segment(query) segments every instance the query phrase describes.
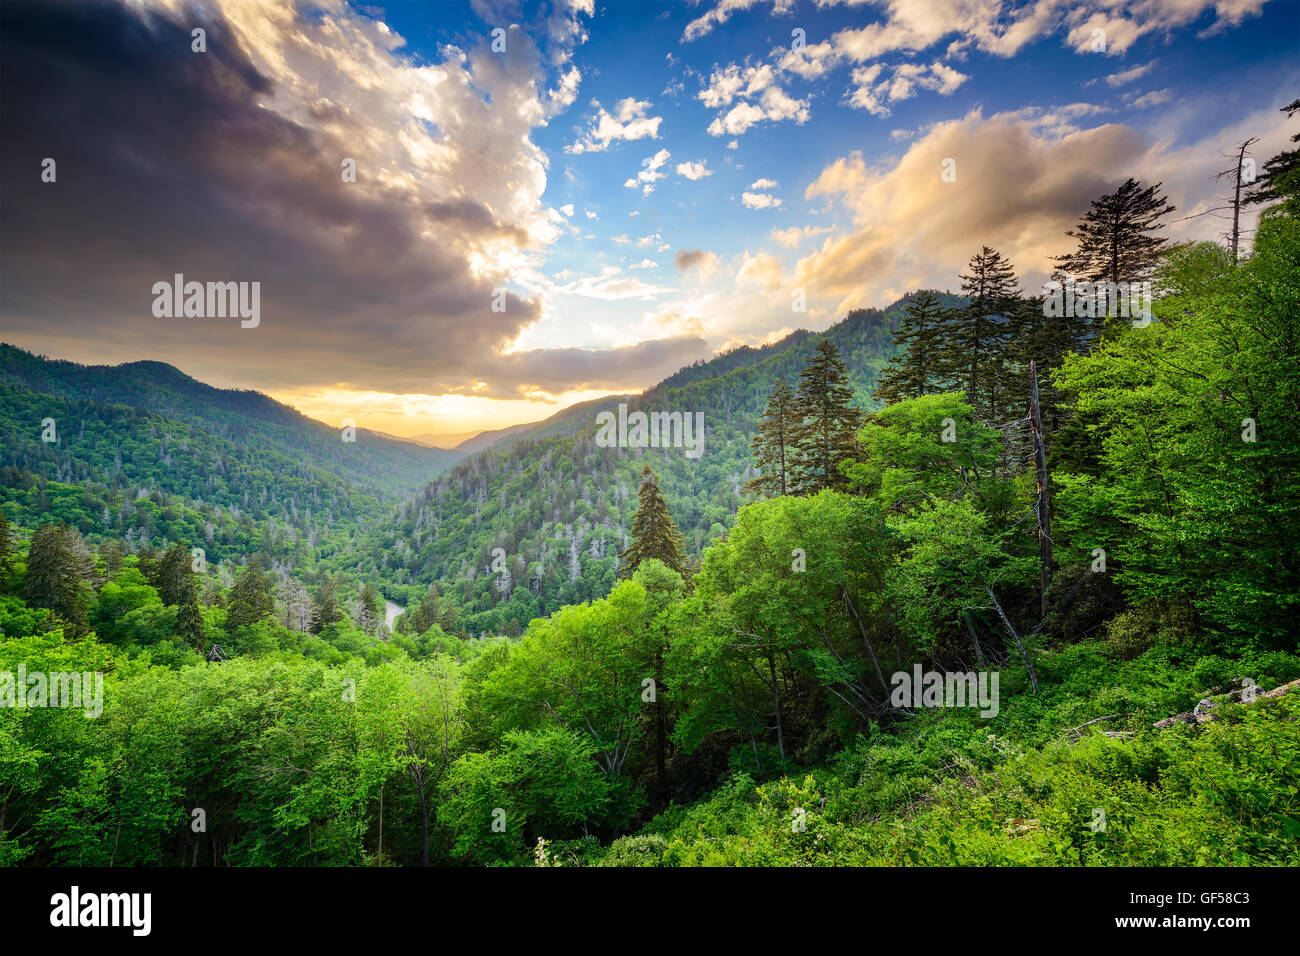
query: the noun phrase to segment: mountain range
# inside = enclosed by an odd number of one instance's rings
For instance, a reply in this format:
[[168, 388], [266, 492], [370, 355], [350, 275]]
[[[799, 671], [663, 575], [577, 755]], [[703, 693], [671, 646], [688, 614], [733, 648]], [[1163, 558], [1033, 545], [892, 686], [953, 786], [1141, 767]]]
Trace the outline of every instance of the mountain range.
[[[763, 347], [741, 347], [683, 368], [640, 395], [613, 395], [571, 406], [544, 421], [478, 433], [451, 449], [437, 448], [358, 427], [353, 439], [257, 391], [214, 388], [160, 361], [138, 361], [115, 366], [90, 366], [42, 357], [10, 345], [0, 345], [0, 494], [11, 503], [18, 519], [66, 520], [90, 537], [113, 535], [141, 548], [182, 540], [207, 549], [210, 560], [242, 562], [255, 550], [285, 567], [339, 572], [372, 582], [398, 603], [414, 601], [432, 584], [459, 607], [461, 622], [468, 631], [514, 631], [536, 615], [607, 593], [616, 576], [644, 465], [654, 469], [692, 558], [730, 526], [752, 471], [750, 442], [774, 385], [781, 377], [793, 386], [820, 337], [836, 344], [848, 367], [858, 405], [870, 409], [876, 375], [892, 354], [892, 334], [909, 296], [884, 309], [856, 310], [820, 334], [800, 330]], [[687, 458], [679, 448], [602, 448], [595, 441], [597, 415], [622, 406], [635, 410], [704, 413], [705, 443], [701, 458]], [[506, 574], [486, 572], [503, 555]]]

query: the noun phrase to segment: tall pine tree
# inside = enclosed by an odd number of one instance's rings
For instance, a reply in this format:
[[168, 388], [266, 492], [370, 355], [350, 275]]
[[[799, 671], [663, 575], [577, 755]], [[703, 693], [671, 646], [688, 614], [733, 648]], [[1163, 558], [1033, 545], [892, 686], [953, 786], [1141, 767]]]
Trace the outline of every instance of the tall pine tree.
[[814, 356], [801, 372], [795, 407], [797, 421], [795, 454], [791, 475], [791, 493], [803, 495], [812, 494], [825, 488], [846, 490], [848, 482], [840, 466], [855, 457], [857, 452], [857, 432], [862, 420], [861, 411], [850, 404], [854, 395], [848, 383], [847, 370], [835, 346], [826, 338], [818, 343]]
[[[7, 574], [12, 567], [12, 542], [10, 524], [5, 508], [0, 504], [0, 574]], [[4, 581], [0, 580], [0, 587], [4, 586]]]
[[940, 376], [943, 328], [945, 324], [946, 311], [935, 293], [927, 290], [919, 293], [908, 303], [903, 320], [892, 337], [898, 352], [882, 372], [874, 394], [877, 399], [886, 404], [943, 390], [945, 385]]
[[1158, 220], [1175, 209], [1160, 192], [1161, 182], [1147, 187], [1130, 177], [1119, 189], [1092, 201], [1090, 209], [1067, 234], [1078, 242], [1076, 251], [1055, 258], [1059, 270], [1077, 279], [1092, 282], [1133, 283], [1149, 278], [1168, 239], [1153, 234], [1164, 226]]
[[746, 490], [761, 497], [785, 495], [789, 492], [789, 476], [792, 463], [797, 422], [795, 410], [794, 395], [783, 377], [778, 382], [769, 401], [752, 444], [755, 463], [761, 473], [746, 484]]
[[968, 305], [956, 311], [944, 332], [942, 368], [954, 385], [965, 390], [968, 402], [983, 421], [996, 421], [1002, 419], [1007, 403], [1006, 345], [1009, 338], [1020, 294], [1019, 283], [1012, 264], [997, 251], [985, 246], [969, 261], [968, 272], [960, 276], [962, 292], [969, 297]]
[[227, 618], [227, 629], [233, 631], [242, 626], [255, 624], [273, 613], [274, 605], [266, 583], [261, 558], [255, 554], [236, 580], [231, 592]]
[[32, 533], [27, 560], [26, 598], [32, 605], [52, 610], [66, 625], [69, 636], [80, 637], [88, 632], [87, 609], [87, 585], [93, 575], [94, 567], [90, 553], [79, 533], [65, 524], [40, 526]]
[[342, 616], [337, 603], [337, 591], [336, 584], [333, 578], [327, 576], [318, 587], [312, 617], [310, 629], [312, 634], [320, 634], [323, 629], [338, 622]]
[[204, 621], [199, 604], [198, 589], [192, 577], [186, 582], [179, 600], [176, 624], [176, 633], [189, 644], [202, 651], [206, 649]]
[[639, 490], [639, 505], [633, 519], [630, 545], [620, 556], [620, 577], [630, 577], [644, 560], [655, 558], [687, 579], [689, 573], [684, 552], [685, 539], [673, 520], [660, 490], [656, 475], [647, 464], [643, 469], [643, 477]]
[[189, 588], [193, 586], [192, 554], [181, 542], [176, 542], [167, 548], [158, 565], [157, 574], [159, 595], [165, 606], [180, 605], [185, 599]]

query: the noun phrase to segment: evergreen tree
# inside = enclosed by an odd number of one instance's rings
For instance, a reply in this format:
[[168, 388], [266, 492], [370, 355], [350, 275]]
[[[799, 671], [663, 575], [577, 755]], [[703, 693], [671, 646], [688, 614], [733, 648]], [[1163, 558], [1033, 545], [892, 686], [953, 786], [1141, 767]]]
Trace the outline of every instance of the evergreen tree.
[[969, 260], [968, 273], [960, 275], [962, 292], [969, 297], [969, 304], [956, 312], [944, 333], [942, 371], [953, 384], [965, 389], [968, 402], [983, 421], [996, 421], [1003, 417], [1007, 401], [1006, 345], [1009, 339], [1020, 293], [1018, 280], [1012, 264], [997, 251], [986, 246]]
[[414, 607], [400, 618], [397, 623], [406, 630], [417, 635], [422, 634], [439, 621], [439, 609], [438, 605], [439, 593], [436, 584], [432, 584]]
[[274, 605], [265, 580], [261, 558], [255, 555], [249, 562], [236, 580], [231, 593], [227, 617], [227, 629], [233, 631], [244, 625], [255, 624], [273, 613]]
[[853, 460], [857, 450], [856, 434], [862, 419], [861, 411], [850, 404], [853, 394], [848, 381], [847, 370], [835, 346], [826, 338], [818, 343], [814, 356], [802, 371], [795, 403], [797, 426], [795, 434], [795, 452], [791, 478], [791, 489], [793, 494], [812, 494], [824, 488], [847, 489], [847, 479], [840, 467], [841, 463]]
[[192, 578], [187, 580], [179, 601], [176, 623], [176, 631], [178, 636], [197, 649], [203, 650], [205, 646], [204, 620], [199, 605], [197, 586]]
[[162, 590], [161, 565], [160, 556], [156, 549], [149, 547], [144, 547], [139, 550], [137, 557], [137, 568], [144, 576], [149, 585], [161, 594]]
[[93, 573], [93, 560], [79, 533], [65, 524], [40, 526], [32, 534], [27, 560], [26, 598], [32, 605], [49, 609], [65, 622], [69, 636], [80, 637], [88, 632], [86, 585]]
[[660, 490], [655, 474], [647, 464], [643, 470], [643, 478], [639, 490], [639, 505], [632, 522], [631, 541], [627, 550], [620, 554], [620, 577], [630, 577], [645, 559], [655, 558], [685, 578], [689, 576], [684, 551], [685, 539], [675, 523]]
[[311, 633], [320, 634], [324, 628], [336, 623], [342, 618], [337, 605], [336, 588], [334, 580], [327, 576], [318, 587], [314, 611], [312, 616]]
[[164, 604], [170, 606], [179, 605], [185, 600], [188, 591], [193, 585], [192, 555], [187, 547], [179, 541], [168, 547], [158, 564], [157, 573], [157, 589]]
[[1077, 240], [1077, 250], [1055, 259], [1060, 270], [1078, 280], [1093, 282], [1136, 282], [1148, 278], [1154, 268], [1167, 240], [1152, 234], [1163, 227], [1158, 219], [1175, 210], [1160, 192], [1161, 182], [1144, 188], [1139, 181], [1129, 178], [1118, 190], [1092, 201], [1090, 209], [1066, 235]]
[[377, 593], [368, 581], [362, 588], [358, 601], [358, 608], [357, 623], [367, 634], [374, 635], [379, 625], [384, 619], [381, 602]]
[[121, 543], [115, 539], [107, 539], [101, 543], [100, 551], [105, 563], [105, 574], [107, 579], [111, 579], [120, 573], [124, 566], [124, 558]]
[[761, 497], [768, 497], [787, 494], [789, 489], [788, 481], [793, 455], [793, 443], [797, 422], [792, 391], [783, 377], [777, 382], [752, 443], [754, 460], [761, 473], [746, 484], [746, 491]]
[[1019, 300], [1012, 315], [1011, 338], [1007, 348], [1007, 359], [1011, 366], [1009, 404], [1013, 409], [1024, 402], [1029, 391], [1028, 369], [1031, 360], [1036, 362], [1044, 436], [1049, 439], [1057, 433], [1064, 424], [1063, 396], [1054, 383], [1052, 373], [1061, 366], [1069, 353], [1086, 353], [1091, 340], [1091, 330], [1087, 320], [1063, 315], [1050, 315], [1045, 307], [1043, 297], [1039, 296]]
[[[1253, 184], [1248, 187], [1245, 202], [1249, 204], [1279, 204], [1282, 212], [1289, 215], [1300, 215], [1300, 148], [1285, 150], [1266, 161], [1262, 170]], [[1296, 99], [1282, 109], [1290, 118], [1300, 112], [1300, 99]], [[1291, 137], [1291, 143], [1300, 143], [1300, 132]], [[1265, 210], [1270, 214], [1274, 214], [1275, 210]]]
[[[7, 574], [12, 567], [12, 543], [10, 525], [7, 514], [3, 506], [0, 506], [0, 574]], [[0, 582], [1, 587], [4, 582]]]
[[226, 607], [225, 597], [221, 588], [216, 581], [211, 578], [207, 578], [204, 582], [202, 597], [202, 605], [209, 607]]
[[894, 334], [893, 340], [898, 352], [881, 374], [874, 395], [880, 401], [887, 404], [904, 399], [917, 397], [944, 388], [944, 384], [939, 378], [943, 328], [946, 323], [946, 311], [935, 294], [927, 290], [920, 293], [909, 302], [903, 320]]

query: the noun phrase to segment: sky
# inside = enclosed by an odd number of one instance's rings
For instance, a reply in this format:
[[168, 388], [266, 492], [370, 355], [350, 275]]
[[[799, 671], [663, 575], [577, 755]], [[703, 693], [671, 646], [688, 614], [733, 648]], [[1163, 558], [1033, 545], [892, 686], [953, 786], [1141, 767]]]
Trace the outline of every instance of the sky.
[[[1041, 291], [1052, 257], [1071, 250], [1065, 232], [1098, 196], [1132, 177], [1161, 187], [1175, 207], [1166, 233], [1174, 242], [1223, 238], [1226, 153], [1251, 136], [1260, 166], [1296, 132], [1280, 108], [1300, 96], [1300, 0], [695, 0], [424, 0], [374, 5], [335, 0], [109, 0], [55, 4], [5, 1], [0, 8], [0, 341], [82, 363], [163, 360], [214, 386], [256, 388], [319, 419], [409, 436], [470, 432], [544, 418], [580, 400], [646, 388], [683, 366], [726, 349], [829, 326], [855, 307], [886, 306], [913, 288], [956, 289], [965, 262], [985, 244], [1012, 258], [1027, 292]], [[158, 316], [154, 286], [180, 273], [187, 281], [259, 283], [258, 324], [229, 317]]]

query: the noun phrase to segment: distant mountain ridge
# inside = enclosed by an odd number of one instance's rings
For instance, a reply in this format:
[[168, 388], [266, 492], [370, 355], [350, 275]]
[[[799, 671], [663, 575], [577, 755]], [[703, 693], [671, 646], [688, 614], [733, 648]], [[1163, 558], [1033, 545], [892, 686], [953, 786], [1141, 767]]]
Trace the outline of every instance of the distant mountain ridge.
[[339, 455], [344, 448], [340, 430], [310, 418], [254, 389], [222, 389], [200, 382], [168, 364], [155, 361], [137, 361], [114, 366], [88, 366], [64, 360], [48, 359], [7, 344], [0, 344], [0, 382], [69, 400], [127, 406], [200, 427], [211, 434], [238, 443], [270, 442], [269, 447], [295, 451], [303, 462], [355, 482], [382, 497], [405, 495], [462, 457], [451, 450], [429, 448], [364, 429], [357, 429], [358, 443], [366, 448], [364, 455]]
[[[728, 528], [746, 498], [741, 489], [753, 472], [750, 441], [778, 378], [793, 386], [821, 337], [834, 342], [846, 362], [857, 403], [870, 409], [876, 376], [893, 352], [892, 333], [912, 295], [884, 309], [856, 310], [821, 333], [799, 330], [765, 346], [737, 348], [685, 367], [638, 395], [612, 395], [571, 406], [544, 420], [481, 433], [450, 449], [433, 448], [359, 428], [351, 444], [337, 430], [256, 391], [209, 387], [164, 362], [140, 361], [114, 366], [88, 366], [40, 357], [13, 346], [0, 345], [0, 490], [21, 516], [28, 513], [60, 514], [86, 532], [114, 534], [138, 545], [180, 540], [207, 542], [217, 555], [240, 557], [259, 549], [289, 564], [324, 567], [378, 583], [391, 599], [414, 600], [433, 582], [454, 599], [472, 630], [507, 630], [562, 605], [605, 595], [616, 577], [618, 553], [625, 547], [643, 464], [652, 465], [692, 557]], [[602, 448], [594, 442], [599, 414], [623, 404], [634, 410], [698, 412], [705, 416], [705, 454], [695, 461], [678, 449]], [[40, 422], [55, 417], [61, 440], [53, 445], [40, 441]], [[507, 555], [507, 580], [489, 569], [498, 547]], [[961, 300], [944, 292], [945, 305]]]
[[[883, 309], [859, 309], [819, 334], [801, 329], [768, 346], [739, 348], [684, 368], [637, 396], [613, 396], [576, 406], [475, 453], [440, 476], [356, 547], [354, 572], [384, 580], [391, 597], [413, 601], [432, 583], [457, 604], [466, 630], [509, 632], [558, 607], [603, 596], [616, 578], [618, 553], [625, 548], [643, 465], [651, 464], [692, 557], [730, 526], [739, 507], [748, 500], [741, 490], [752, 472], [751, 439], [776, 382], [783, 377], [792, 387], [822, 337], [836, 345], [846, 363], [858, 405], [877, 408], [871, 396], [879, 372], [894, 352], [892, 335], [914, 293]], [[706, 439], [703, 457], [692, 461], [678, 449], [605, 448], [596, 446], [597, 415], [626, 401], [630, 410], [700, 412], [705, 416]], [[506, 575], [490, 569], [498, 547], [505, 555]], [[938, 293], [945, 306], [963, 301], [949, 293]]]
[[278, 561], [311, 565], [319, 555], [347, 549], [351, 539], [460, 458], [455, 452], [421, 447], [358, 428], [355, 442], [344, 441], [343, 433], [255, 391], [221, 389], [201, 383], [166, 363], [147, 361], [96, 367], [48, 359], [9, 345], [0, 345], [0, 494], [20, 521], [63, 519], [88, 534], [117, 537], [139, 547], [183, 540], [210, 550], [213, 561], [228, 557], [242, 560], [259, 549]]

